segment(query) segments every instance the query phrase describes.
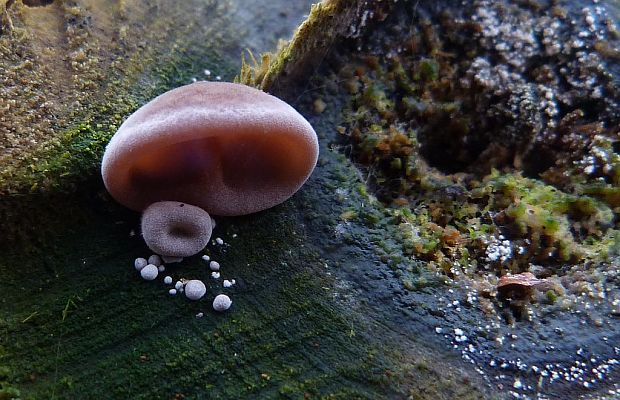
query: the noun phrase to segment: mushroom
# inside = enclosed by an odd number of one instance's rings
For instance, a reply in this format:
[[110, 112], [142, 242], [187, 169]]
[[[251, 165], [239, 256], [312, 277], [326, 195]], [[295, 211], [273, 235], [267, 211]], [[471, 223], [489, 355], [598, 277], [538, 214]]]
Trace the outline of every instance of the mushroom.
[[514, 275], [505, 275], [500, 278], [497, 286], [498, 294], [504, 298], [513, 297], [516, 299], [528, 299], [532, 294], [534, 289], [547, 289], [551, 287], [550, 283], [545, 279], [540, 279], [530, 272], [524, 272]]
[[186, 283], [185, 288], [185, 294], [188, 299], [193, 300], [199, 300], [205, 295], [206, 291], [206, 286], [202, 281], [198, 280], [191, 280]]
[[228, 310], [232, 304], [232, 301], [229, 296], [228, 296], [224, 294], [220, 294], [215, 297], [215, 298], [213, 302], [213, 308], [215, 311], [222, 312]]
[[201, 251], [207, 244], [212, 232], [211, 218], [207, 212], [198, 207], [179, 202], [164, 201], [154, 203], [145, 209], [142, 215], [141, 227], [144, 240], [151, 250], [167, 257], [188, 257]]
[[211, 214], [226, 216], [247, 214], [267, 209], [284, 201], [294, 194], [308, 178], [316, 163], [318, 155], [318, 139], [310, 124], [290, 105], [264, 92], [239, 84], [216, 82], [198, 82], [166, 92], [140, 108], [123, 123], [108, 145], [102, 160], [102, 175], [106, 188], [115, 199], [129, 208], [140, 211], [156, 202], [167, 200], [181, 202], [199, 207]]

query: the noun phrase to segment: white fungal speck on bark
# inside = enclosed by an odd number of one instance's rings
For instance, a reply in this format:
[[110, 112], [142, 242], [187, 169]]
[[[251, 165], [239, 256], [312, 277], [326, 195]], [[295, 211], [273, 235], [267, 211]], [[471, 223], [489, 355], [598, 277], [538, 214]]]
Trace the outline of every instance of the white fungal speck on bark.
[[155, 280], [158, 274], [158, 269], [155, 265], [151, 264], [149, 264], [140, 270], [141, 277], [146, 280]]
[[151, 264], [152, 264], [158, 267], [161, 265], [162, 265], [162, 261], [160, 257], [158, 255], [152, 254], [148, 259], [148, 263]]
[[193, 300], [198, 300], [204, 296], [206, 292], [206, 286], [202, 281], [198, 280], [191, 280], [186, 283], [185, 288], [185, 294], [188, 299]]
[[222, 312], [228, 310], [232, 304], [232, 300], [226, 295], [225, 294], [221, 294], [217, 296], [216, 296], [213, 302], [213, 308], [215, 311]]
[[142, 258], [136, 258], [134, 262], [134, 266], [137, 271], [141, 271], [148, 263], [146, 259]]

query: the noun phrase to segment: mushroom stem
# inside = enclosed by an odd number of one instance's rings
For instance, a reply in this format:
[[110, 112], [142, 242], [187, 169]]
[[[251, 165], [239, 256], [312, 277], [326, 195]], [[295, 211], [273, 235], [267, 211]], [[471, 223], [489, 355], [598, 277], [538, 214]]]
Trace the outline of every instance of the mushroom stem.
[[208, 213], [201, 208], [184, 203], [171, 201], [155, 202], [144, 210], [141, 224], [143, 237], [148, 247], [156, 253], [172, 257], [188, 257], [198, 253], [207, 245], [213, 229], [212, 220]]

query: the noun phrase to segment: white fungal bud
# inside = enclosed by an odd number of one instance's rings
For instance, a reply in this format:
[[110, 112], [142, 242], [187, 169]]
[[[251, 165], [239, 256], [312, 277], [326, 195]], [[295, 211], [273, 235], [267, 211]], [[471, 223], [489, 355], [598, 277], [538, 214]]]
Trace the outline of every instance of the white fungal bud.
[[215, 272], [215, 271], [211, 273], [212, 278], [217, 279], [221, 278], [220, 277], [220, 273], [219, 272]]
[[140, 270], [141, 277], [146, 280], [155, 280], [158, 274], [158, 269], [155, 265], [151, 264], [149, 264]]
[[164, 279], [164, 283], [167, 284], [171, 284], [172, 282], [172, 278], [170, 276], [166, 276]]
[[181, 290], [183, 287], [183, 283], [181, 281], [177, 281], [175, 284], [175, 289], [177, 290]]
[[168, 291], [169, 293], [169, 294], [173, 296], [177, 294], [177, 290], [173, 288], [172, 288]]
[[204, 254], [201, 258], [203, 259], [201, 260], [208, 261], [210, 260], [210, 257], [209, 256], [205, 254], [205, 256]]
[[152, 254], [148, 259], [148, 263], [151, 264], [152, 264], [158, 267], [161, 265], [162, 265], [162, 261], [160, 257], [158, 255]]
[[165, 267], [164, 265], [160, 265], [159, 267], [158, 265], [158, 270], [159, 272], [163, 272], [165, 271]]
[[134, 262], [134, 266], [137, 271], [141, 271], [148, 263], [146, 259], [142, 258], [136, 258]]
[[225, 311], [229, 309], [232, 303], [232, 301], [228, 296], [224, 294], [219, 294], [221, 295], [216, 296], [213, 302], [213, 309], [216, 311], [221, 312]]
[[211, 261], [209, 265], [211, 270], [214, 271], [219, 271], [220, 269], [220, 264], [216, 261]]
[[202, 281], [198, 280], [191, 280], [186, 283], [185, 288], [185, 294], [188, 299], [193, 300], [198, 300], [204, 296], [206, 292], [206, 286]]

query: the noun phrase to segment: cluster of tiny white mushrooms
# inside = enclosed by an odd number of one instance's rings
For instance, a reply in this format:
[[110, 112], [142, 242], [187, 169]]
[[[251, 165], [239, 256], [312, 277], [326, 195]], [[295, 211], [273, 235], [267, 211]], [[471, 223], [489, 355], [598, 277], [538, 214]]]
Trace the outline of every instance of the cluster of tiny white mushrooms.
[[[141, 231], [146, 244], [154, 254], [147, 259], [137, 258], [134, 266], [145, 280], [155, 280], [165, 269], [164, 263], [178, 262], [203, 251], [209, 241], [215, 223], [210, 215], [233, 216], [249, 214], [270, 208], [288, 199], [305, 183], [316, 165], [319, 149], [317, 135], [306, 119], [287, 103], [262, 91], [241, 84], [218, 82], [197, 82], [164, 93], [141, 107], [122, 124], [107, 146], [102, 161], [101, 172], [106, 189], [116, 201], [142, 214]], [[172, 296], [182, 291], [189, 300], [199, 300], [206, 295], [206, 286], [202, 281], [181, 279], [168, 291]], [[212, 303], [216, 311], [226, 311], [233, 302], [224, 294], [219, 294]], [[204, 254], [203, 259], [208, 262], [214, 279], [220, 279], [220, 265]], [[173, 277], [165, 276], [164, 283], [172, 286]], [[234, 280], [223, 282], [225, 288], [235, 284]], [[215, 243], [224, 244], [218, 237]]]
[[[184, 259], [180, 257], [172, 257], [160, 256], [153, 254], [148, 259], [142, 258], [136, 258], [134, 262], [134, 266], [144, 280], [151, 281], [155, 280], [160, 274], [166, 271], [165, 264], [180, 262]], [[183, 278], [176, 281], [173, 286], [168, 291], [170, 295], [175, 296], [179, 293], [184, 293], [186, 297], [190, 300], [196, 301], [201, 299], [206, 295], [207, 289], [203, 281], [195, 279], [189, 280]], [[218, 294], [214, 299], [212, 305], [214, 310], [220, 312], [228, 310], [232, 306], [232, 301], [228, 295], [224, 294]], [[211, 277], [219, 281], [221, 265], [216, 261], [210, 260], [209, 256], [205, 254], [201, 258], [207, 262], [211, 271]], [[230, 288], [236, 283], [235, 279], [225, 279], [223, 282], [223, 288]], [[173, 279], [170, 275], [166, 275], [163, 279], [164, 285], [173, 285]], [[216, 238], [215, 242], [219, 245], [225, 244], [221, 238]], [[196, 317], [202, 317], [204, 313], [198, 313]]]

